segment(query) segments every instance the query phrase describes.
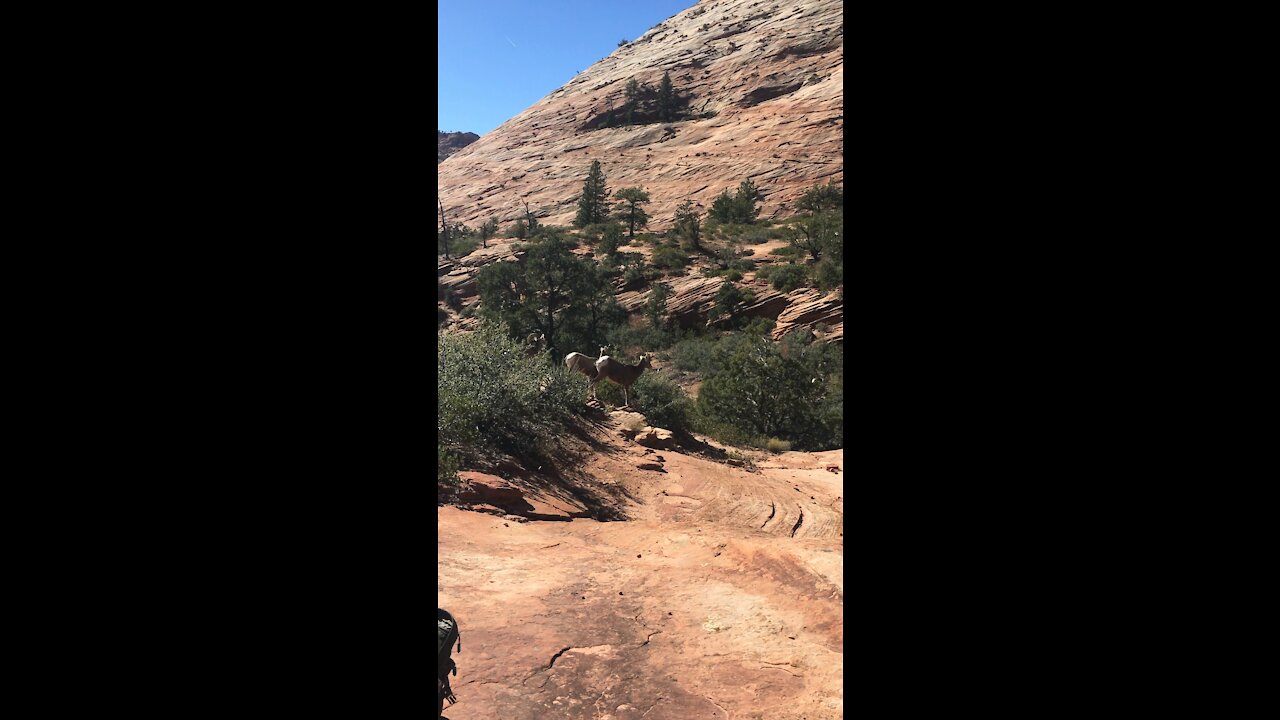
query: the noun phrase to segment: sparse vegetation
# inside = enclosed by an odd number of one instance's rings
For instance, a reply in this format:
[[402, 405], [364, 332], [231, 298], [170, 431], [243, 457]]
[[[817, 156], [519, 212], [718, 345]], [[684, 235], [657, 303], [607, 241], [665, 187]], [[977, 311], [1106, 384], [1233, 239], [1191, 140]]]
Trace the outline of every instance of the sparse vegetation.
[[571, 252], [563, 230], [555, 228], [546, 230], [543, 236], [525, 245], [526, 255], [523, 263], [498, 262], [485, 266], [477, 275], [483, 317], [505, 326], [511, 338], [522, 337], [531, 332], [541, 332], [545, 337], [551, 357], [560, 357], [574, 347], [599, 347], [610, 329], [625, 319], [625, 312], [617, 305], [611, 284], [600, 266]]
[[623, 87], [622, 106], [615, 106], [615, 98], [611, 95], [604, 97], [604, 110], [589, 118], [581, 128], [588, 131], [602, 128], [676, 121], [688, 116], [692, 98], [691, 94], [682, 94], [674, 85], [668, 73], [664, 73], [656, 89], [647, 83], [631, 78]]
[[690, 200], [686, 200], [677, 207], [674, 218], [674, 231], [681, 240], [683, 245], [686, 249], [697, 250], [701, 248], [700, 225], [701, 225], [700, 216]]
[[717, 223], [723, 224], [730, 223], [753, 224], [758, 216], [759, 209], [756, 205], [760, 198], [760, 193], [751, 180], [747, 180], [742, 182], [735, 194], [730, 194], [728, 190], [723, 191], [714, 201], [709, 214]]
[[441, 462], [440, 481], [445, 482], [458, 467], [457, 461], [473, 459], [495, 451], [510, 453], [519, 457], [545, 457], [554, 446], [554, 438], [573, 417], [583, 411], [580, 385], [563, 366], [526, 356], [520, 343], [507, 337], [502, 328], [483, 322], [479, 331], [462, 334], [447, 333], [439, 335], [437, 351], [437, 408], [438, 458]]
[[757, 277], [770, 281], [774, 289], [785, 293], [809, 285], [809, 272], [806, 266], [793, 263], [764, 266], [757, 273]]
[[688, 258], [686, 254], [677, 248], [666, 245], [656, 247], [651, 256], [651, 263], [654, 267], [666, 269], [679, 269], [684, 267], [687, 263]]

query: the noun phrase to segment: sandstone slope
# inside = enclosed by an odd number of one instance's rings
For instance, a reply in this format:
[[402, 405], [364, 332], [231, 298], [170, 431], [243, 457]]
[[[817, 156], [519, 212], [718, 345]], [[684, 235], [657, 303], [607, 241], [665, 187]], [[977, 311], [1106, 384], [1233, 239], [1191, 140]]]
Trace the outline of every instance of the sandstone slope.
[[[444, 712], [452, 720], [683, 720], [690, 718], [797, 720], [834, 720], [843, 716], [843, 452], [754, 454], [756, 466], [737, 467], [694, 450], [651, 449], [623, 439], [619, 426], [629, 415], [618, 413], [593, 427], [597, 448], [581, 469], [596, 481], [614, 486], [626, 506], [626, 522], [596, 522], [568, 503], [537, 496], [524, 501], [506, 496], [519, 478], [470, 495], [477, 502], [496, 502], [504, 507], [477, 506], [483, 513], [447, 506], [438, 509], [438, 601], [461, 623], [463, 643], [454, 689], [460, 702]], [[501, 514], [514, 509], [525, 517]]]
[[[600, 161], [612, 190], [637, 184], [650, 192], [654, 230], [667, 228], [677, 203], [690, 198], [706, 209], [717, 194], [751, 178], [764, 194], [762, 217], [788, 217], [798, 197], [816, 182], [843, 181], [843, 5], [835, 0], [703, 0], [620, 48], [520, 114], [438, 165], [439, 192], [451, 219], [475, 227], [493, 215], [505, 224], [523, 213], [522, 200], [546, 223], [566, 225], [572, 220], [581, 184], [593, 159]], [[656, 87], [667, 70], [678, 92], [692, 95], [690, 110], [698, 118], [630, 127], [583, 129], [611, 107], [624, 105], [624, 87], [631, 78]]]

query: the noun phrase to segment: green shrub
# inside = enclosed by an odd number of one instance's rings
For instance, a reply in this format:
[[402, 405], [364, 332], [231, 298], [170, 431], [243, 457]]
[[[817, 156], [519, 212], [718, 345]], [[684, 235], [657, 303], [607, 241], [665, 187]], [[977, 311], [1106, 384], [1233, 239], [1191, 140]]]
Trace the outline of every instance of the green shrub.
[[731, 269], [723, 272], [723, 277], [727, 280], [733, 282], [740, 281], [743, 277], [743, 273], [736, 269]]
[[819, 288], [826, 291], [843, 285], [843, 265], [842, 258], [829, 256], [823, 258], [815, 267], [815, 279]]
[[[458, 258], [466, 256], [480, 246], [480, 241], [473, 237], [467, 236], [456, 236], [451, 232], [449, 244], [449, 258]], [[444, 243], [442, 234], [438, 233], [438, 250], [437, 255], [444, 256]]]
[[687, 433], [692, 427], [693, 402], [681, 387], [662, 374], [647, 369], [631, 388], [632, 407], [646, 417], [650, 425], [667, 429], [677, 433]]
[[689, 337], [681, 340], [671, 348], [673, 362], [678, 369], [698, 373], [705, 376], [718, 371], [723, 365], [724, 360], [738, 348], [745, 339], [745, 335], [736, 333], [725, 335], [708, 335]]
[[774, 248], [769, 251], [769, 255], [775, 255], [793, 258], [798, 257], [804, 254], [804, 251], [800, 248], [799, 248], [792, 245], [782, 246], [783, 247]]
[[727, 327], [739, 326], [745, 322], [745, 318], [739, 314], [744, 307], [755, 301], [755, 296], [753, 291], [749, 289], [743, 289], [732, 282], [723, 282], [717, 290], [715, 303], [709, 313], [709, 318], [713, 321], [718, 321], [723, 317], [728, 319], [722, 322]]
[[543, 356], [526, 357], [520, 343], [507, 337], [497, 328], [484, 322], [477, 332], [440, 335], [437, 351], [438, 425], [438, 444], [460, 456], [481, 455], [493, 449], [521, 457], [540, 458], [552, 450], [555, 436], [573, 416], [584, 411], [581, 376], [575, 378], [559, 363], [549, 364]]
[[687, 262], [687, 255], [677, 248], [665, 245], [656, 248], [653, 252], [650, 262], [654, 267], [668, 269], [674, 269], [683, 268]]
[[766, 449], [774, 453], [788, 451], [791, 449], [792, 443], [788, 441], [781, 440], [776, 438], [768, 438], [766, 444]]
[[807, 286], [809, 282], [809, 275], [807, 266], [790, 263], [782, 265], [774, 265], [761, 268], [757, 273], [758, 278], [770, 280], [774, 289], [783, 292], [790, 292], [798, 288]]
[[779, 345], [754, 332], [743, 334], [743, 340], [731, 354], [713, 353], [719, 367], [705, 377], [697, 403], [700, 430], [718, 439], [736, 444], [767, 442], [768, 438], [790, 441], [799, 449], [809, 451], [831, 449], [843, 445], [842, 359], [841, 348], [822, 343], [807, 346], [793, 345], [784, 356]]
[[438, 483], [451, 486], [457, 484], [459, 480], [458, 473], [459, 466], [456, 458], [442, 446], [438, 444], [438, 460], [437, 464], [438, 472]]

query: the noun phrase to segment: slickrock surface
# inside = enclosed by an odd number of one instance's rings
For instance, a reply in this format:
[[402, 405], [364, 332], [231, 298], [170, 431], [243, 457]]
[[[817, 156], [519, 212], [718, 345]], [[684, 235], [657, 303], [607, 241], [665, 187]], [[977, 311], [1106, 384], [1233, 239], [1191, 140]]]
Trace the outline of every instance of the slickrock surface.
[[[761, 217], [789, 217], [799, 196], [817, 181], [843, 183], [843, 5], [835, 0], [703, 0], [620, 48], [520, 114], [449, 157], [438, 166], [439, 192], [451, 220], [476, 227], [492, 215], [504, 224], [521, 215], [525, 199], [544, 223], [567, 225], [572, 221], [582, 184], [592, 160], [600, 160], [610, 189], [642, 185], [653, 198], [648, 208], [655, 231], [669, 227], [676, 205], [689, 198], [706, 210], [718, 193], [751, 178], [764, 195]], [[625, 105], [624, 88], [631, 78], [655, 87], [667, 70], [678, 93], [692, 93], [690, 112], [709, 117], [638, 126], [584, 130], [585, 126], [610, 108]]]
[[[629, 501], [626, 521], [526, 522], [478, 512], [447, 506], [438, 509], [438, 602], [459, 620], [463, 642], [453, 686], [460, 702], [443, 713], [452, 720], [671, 720], [706, 719], [833, 720], [843, 717], [843, 452], [754, 454], [754, 469], [711, 460], [681, 448], [653, 451], [619, 437], [613, 421], [629, 419], [621, 414], [597, 427], [597, 439], [607, 447], [592, 455], [583, 468], [593, 479], [618, 487]], [[512, 504], [500, 488], [488, 490], [489, 497]]]

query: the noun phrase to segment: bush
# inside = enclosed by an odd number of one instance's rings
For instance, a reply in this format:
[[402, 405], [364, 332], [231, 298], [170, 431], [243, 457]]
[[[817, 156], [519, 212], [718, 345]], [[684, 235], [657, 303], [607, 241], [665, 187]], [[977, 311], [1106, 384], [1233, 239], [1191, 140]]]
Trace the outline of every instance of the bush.
[[771, 249], [769, 254], [792, 258], [798, 257], [804, 254], [804, 251], [800, 248], [790, 245]]
[[740, 271], [735, 269], [731, 269], [723, 272], [724, 279], [733, 282], [742, 280], [744, 274]]
[[727, 327], [731, 327], [742, 324], [746, 319], [738, 314], [745, 306], [755, 301], [755, 296], [753, 291], [749, 289], [743, 290], [732, 282], [723, 282], [717, 290], [715, 303], [709, 313], [709, 320], [718, 322], [722, 317], [727, 318], [724, 323]]
[[520, 343], [505, 336], [497, 327], [484, 322], [477, 332], [440, 335], [437, 353], [438, 403], [437, 407], [438, 445], [461, 457], [484, 455], [489, 450], [499, 450], [521, 457], [540, 458], [551, 451], [555, 436], [573, 416], [584, 411], [580, 376], [575, 378], [560, 363], [548, 364], [544, 356], [526, 357]]
[[[449, 244], [449, 258], [458, 258], [466, 256], [480, 246], [480, 242], [473, 237], [467, 236], [455, 236], [451, 233]], [[438, 256], [444, 256], [444, 244], [442, 234], [438, 233]]]
[[776, 438], [768, 438], [766, 444], [766, 449], [774, 453], [788, 451], [791, 449], [792, 443], [788, 441], [781, 440]]
[[662, 374], [648, 369], [637, 381], [631, 390], [632, 407], [645, 416], [650, 425], [667, 429], [677, 433], [687, 433], [692, 427], [693, 402], [681, 387]]
[[438, 444], [438, 460], [437, 464], [438, 472], [438, 483], [451, 486], [455, 485], [459, 482], [458, 471], [459, 467], [457, 459], [442, 446]]
[[705, 376], [717, 372], [722, 368], [724, 360], [736, 350], [744, 341], [746, 335], [740, 334], [719, 335], [709, 335], [692, 337], [681, 340], [672, 347], [672, 358], [676, 367], [681, 370], [696, 372]]
[[758, 278], [770, 280], [774, 289], [783, 292], [790, 292], [798, 288], [808, 285], [809, 279], [808, 267], [801, 265], [791, 263], [782, 265], [774, 265], [761, 268], [757, 273]]
[[730, 354], [712, 353], [719, 367], [705, 378], [697, 404], [702, 430], [726, 442], [757, 442], [769, 438], [790, 441], [800, 450], [813, 451], [839, 447], [843, 444], [842, 357], [840, 348], [823, 343], [806, 346], [792, 346], [784, 356], [779, 345], [752, 331], [744, 335], [741, 344]]
[[815, 266], [815, 274], [818, 287], [825, 292], [843, 284], [843, 264], [841, 258], [825, 257]]
[[653, 252], [650, 262], [654, 267], [668, 269], [676, 269], [683, 268], [687, 262], [687, 256], [677, 248], [665, 245], [656, 248]]

